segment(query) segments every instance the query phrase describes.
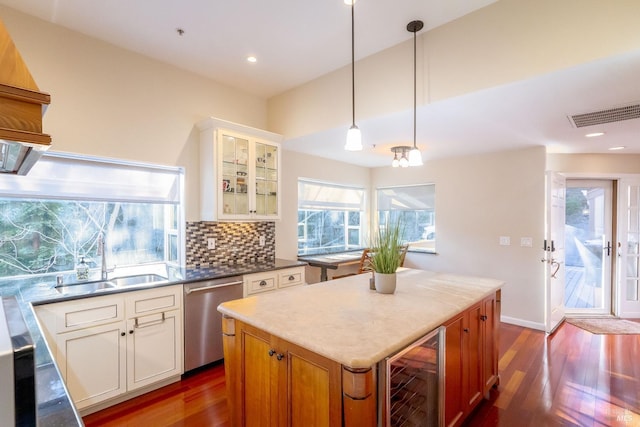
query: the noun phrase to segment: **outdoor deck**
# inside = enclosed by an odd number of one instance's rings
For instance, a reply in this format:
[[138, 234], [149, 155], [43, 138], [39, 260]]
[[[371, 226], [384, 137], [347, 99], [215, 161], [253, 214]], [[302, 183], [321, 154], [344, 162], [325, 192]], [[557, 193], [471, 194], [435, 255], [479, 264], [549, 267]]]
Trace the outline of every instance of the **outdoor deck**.
[[565, 309], [584, 309], [599, 308], [601, 302], [596, 303], [596, 295], [602, 292], [602, 288], [585, 283], [584, 276], [585, 267], [578, 267], [566, 266], [565, 271]]

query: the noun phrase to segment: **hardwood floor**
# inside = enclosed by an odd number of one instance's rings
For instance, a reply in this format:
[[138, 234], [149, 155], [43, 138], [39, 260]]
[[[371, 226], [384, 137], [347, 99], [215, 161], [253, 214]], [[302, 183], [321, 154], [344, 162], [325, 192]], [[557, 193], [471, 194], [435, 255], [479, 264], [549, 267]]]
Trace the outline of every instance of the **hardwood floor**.
[[[580, 427], [621, 426], [640, 426], [640, 335], [595, 335], [569, 324], [565, 323], [549, 338], [542, 332], [502, 323], [500, 327], [500, 387], [492, 392], [489, 400], [483, 401], [464, 425], [485, 427], [496, 426], [508, 427], [573, 426]], [[223, 365], [218, 365], [172, 385], [84, 418], [85, 426], [229, 426], [226, 402]]]

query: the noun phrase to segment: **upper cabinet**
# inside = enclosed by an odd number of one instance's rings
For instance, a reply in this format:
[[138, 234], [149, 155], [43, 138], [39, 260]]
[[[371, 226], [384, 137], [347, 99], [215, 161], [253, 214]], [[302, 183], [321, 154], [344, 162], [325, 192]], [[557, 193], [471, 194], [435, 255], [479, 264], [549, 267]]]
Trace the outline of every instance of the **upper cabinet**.
[[232, 220], [274, 220], [280, 218], [280, 187], [281, 173], [280, 164], [282, 136], [269, 132], [218, 119], [210, 118], [196, 124], [200, 132], [200, 146], [201, 220], [209, 221]]

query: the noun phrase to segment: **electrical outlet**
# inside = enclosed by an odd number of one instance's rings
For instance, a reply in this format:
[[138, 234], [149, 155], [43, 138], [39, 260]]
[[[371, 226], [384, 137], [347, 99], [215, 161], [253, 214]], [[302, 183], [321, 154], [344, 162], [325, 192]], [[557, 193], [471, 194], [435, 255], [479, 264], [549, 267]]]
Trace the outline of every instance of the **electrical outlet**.
[[499, 244], [504, 246], [508, 246], [511, 244], [510, 241], [510, 237], [508, 236], [500, 236], [499, 239]]
[[207, 238], [207, 248], [210, 249], [215, 249], [216, 245], [216, 239], [214, 238]]
[[266, 239], [264, 235], [261, 235], [259, 238], [259, 245], [261, 246], [265, 246], [266, 242]]

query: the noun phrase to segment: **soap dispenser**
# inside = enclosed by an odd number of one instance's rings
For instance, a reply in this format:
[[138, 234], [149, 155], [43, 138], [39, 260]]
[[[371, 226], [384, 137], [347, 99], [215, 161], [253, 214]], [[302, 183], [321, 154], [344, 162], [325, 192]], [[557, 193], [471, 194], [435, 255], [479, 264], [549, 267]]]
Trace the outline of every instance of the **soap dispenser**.
[[88, 280], [89, 276], [89, 267], [87, 263], [85, 261], [84, 256], [82, 256], [80, 261], [76, 268], [77, 280]]

